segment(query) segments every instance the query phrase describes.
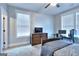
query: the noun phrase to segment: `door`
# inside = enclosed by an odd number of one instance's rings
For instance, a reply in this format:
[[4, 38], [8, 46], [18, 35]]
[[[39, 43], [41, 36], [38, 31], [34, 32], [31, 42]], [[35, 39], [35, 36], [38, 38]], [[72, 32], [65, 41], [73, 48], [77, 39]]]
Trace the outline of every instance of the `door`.
[[8, 22], [7, 15], [7, 10], [5, 9], [7, 9], [6, 5], [2, 5], [1, 8], [1, 21], [2, 33], [2, 38], [3, 36], [2, 41], [3, 49], [7, 48], [8, 46], [8, 24], [7, 20]]

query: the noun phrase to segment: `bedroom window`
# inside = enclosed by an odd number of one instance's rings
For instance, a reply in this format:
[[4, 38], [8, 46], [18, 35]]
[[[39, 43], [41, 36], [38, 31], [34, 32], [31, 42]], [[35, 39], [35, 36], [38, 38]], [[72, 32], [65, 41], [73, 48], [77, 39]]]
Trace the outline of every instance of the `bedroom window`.
[[78, 36], [79, 34], [79, 12], [76, 12], [76, 29]]
[[62, 28], [60, 29], [65, 30], [67, 31], [67, 36], [69, 34], [71, 29], [74, 29], [74, 14], [72, 12], [71, 14], [63, 15], [61, 18], [61, 24]]
[[30, 36], [30, 15], [25, 14], [21, 13], [16, 13], [17, 17], [16, 27], [17, 33], [17, 37], [26, 36]]

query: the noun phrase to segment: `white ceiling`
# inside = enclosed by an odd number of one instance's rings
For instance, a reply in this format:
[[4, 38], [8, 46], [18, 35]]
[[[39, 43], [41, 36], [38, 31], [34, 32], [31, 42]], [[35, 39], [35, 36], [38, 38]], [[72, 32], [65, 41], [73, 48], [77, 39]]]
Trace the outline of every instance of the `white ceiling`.
[[9, 5], [21, 8], [29, 10], [36, 12], [38, 12], [50, 15], [55, 15], [63, 12], [71, 9], [79, 6], [79, 4], [77, 3], [60, 3], [59, 2], [60, 6], [58, 9], [55, 5], [54, 7], [51, 5], [47, 8], [44, 7], [48, 4], [46, 3], [13, 3], [15, 4], [11, 3]]

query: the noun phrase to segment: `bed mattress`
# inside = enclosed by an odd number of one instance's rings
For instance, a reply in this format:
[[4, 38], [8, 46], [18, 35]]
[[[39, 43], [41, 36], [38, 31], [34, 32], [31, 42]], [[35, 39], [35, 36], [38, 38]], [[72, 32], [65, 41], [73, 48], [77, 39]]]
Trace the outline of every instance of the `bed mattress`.
[[53, 52], [64, 47], [73, 43], [70, 42], [65, 40], [55, 40], [57, 41], [53, 41], [46, 43], [42, 46], [42, 50], [41, 55], [44, 56], [51, 56], [55, 53]]

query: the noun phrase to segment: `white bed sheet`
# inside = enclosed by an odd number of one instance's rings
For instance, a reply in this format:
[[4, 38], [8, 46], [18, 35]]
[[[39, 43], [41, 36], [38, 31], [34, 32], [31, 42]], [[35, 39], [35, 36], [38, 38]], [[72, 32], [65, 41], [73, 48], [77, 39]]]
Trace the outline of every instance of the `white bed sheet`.
[[54, 52], [54, 56], [79, 56], [79, 44], [73, 44], [71, 45], [70, 45], [61, 49]]

